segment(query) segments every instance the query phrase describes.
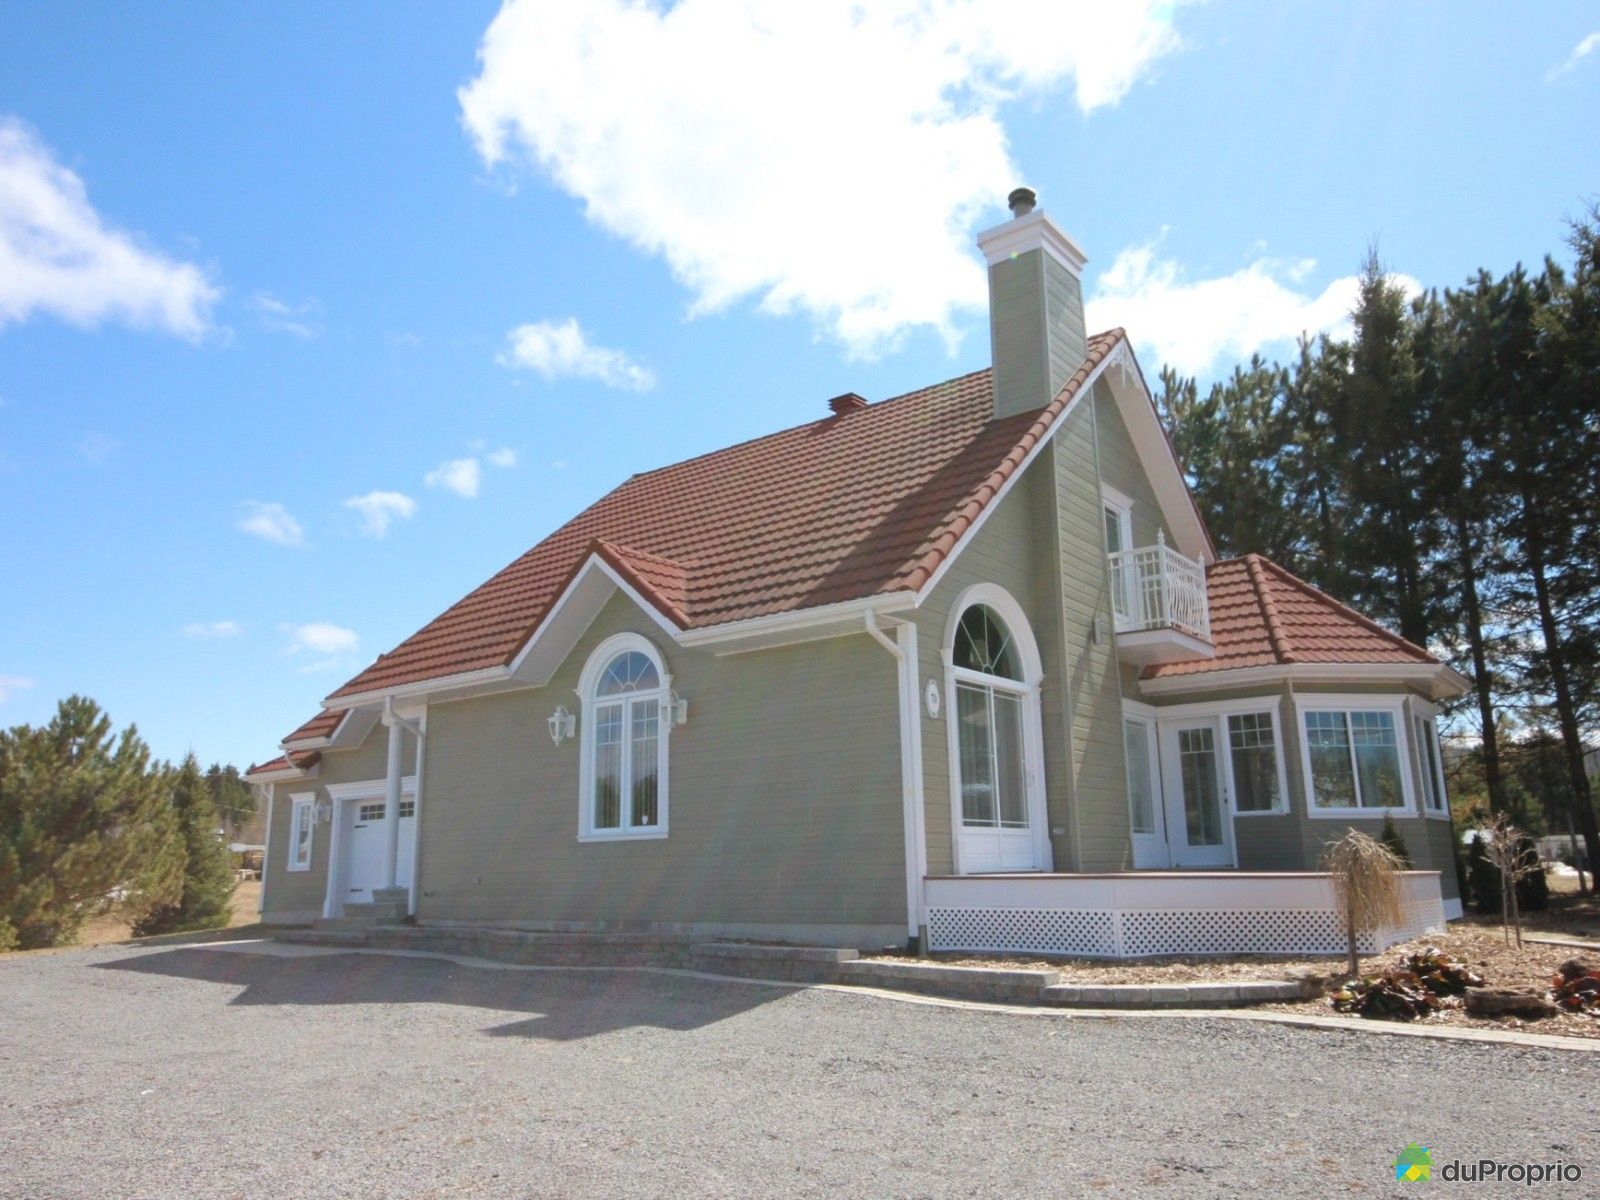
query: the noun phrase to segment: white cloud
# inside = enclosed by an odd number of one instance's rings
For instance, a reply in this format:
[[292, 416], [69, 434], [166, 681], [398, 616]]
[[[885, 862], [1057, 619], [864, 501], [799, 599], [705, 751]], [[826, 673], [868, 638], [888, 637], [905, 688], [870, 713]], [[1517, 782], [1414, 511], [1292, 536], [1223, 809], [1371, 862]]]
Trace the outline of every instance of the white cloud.
[[999, 111], [1010, 100], [1046, 100], [1069, 85], [1082, 113], [1113, 104], [1179, 44], [1169, 0], [1016, 0], [1001, 6], [974, 0], [887, 0], [869, 5], [768, 0], [685, 0], [665, 10], [621, 1], [509, 0], [483, 35], [478, 77], [458, 92], [466, 129], [490, 167], [523, 158], [583, 202], [591, 222], [665, 262], [691, 292], [696, 315], [754, 297], [765, 313], [807, 315], [858, 355], [881, 353], [912, 327], [932, 328], [954, 345], [957, 312], [985, 304], [985, 278], [970, 244], [976, 223], [1002, 219], [1001, 200], [1023, 177], [1012, 161]]
[[518, 464], [519, 459], [516, 451], [509, 447], [503, 447], [490, 452], [486, 456], [488, 462], [497, 468], [506, 469], [515, 468]]
[[30, 689], [36, 686], [37, 680], [19, 675], [5, 674], [0, 674], [0, 703], [8, 700], [19, 691]]
[[244, 502], [245, 516], [238, 522], [237, 529], [286, 547], [300, 547], [304, 545], [303, 528], [281, 503], [249, 500]]
[[0, 116], [0, 328], [42, 312], [87, 329], [112, 319], [136, 328], [164, 331], [193, 341], [210, 328], [210, 310], [220, 293], [200, 267], [171, 258], [141, 244], [135, 236], [107, 225], [89, 202], [83, 179], [59, 163], [30, 126], [13, 117]]
[[547, 320], [517, 326], [507, 335], [508, 347], [497, 359], [504, 366], [535, 370], [548, 380], [566, 377], [594, 379], [608, 387], [625, 390], [647, 391], [657, 382], [652, 372], [636, 363], [624, 352], [595, 345], [589, 342], [577, 320], [570, 317], [562, 321]]
[[[1317, 265], [1313, 259], [1285, 260], [1262, 257], [1229, 274], [1192, 280], [1179, 262], [1157, 257], [1158, 242], [1124, 249], [1094, 283], [1086, 308], [1088, 326], [1094, 330], [1125, 326], [1139, 349], [1151, 355], [1145, 364], [1155, 370], [1166, 364], [1185, 374], [1202, 375], [1224, 360], [1244, 359], [1257, 350], [1291, 346], [1302, 333], [1348, 335], [1350, 312], [1358, 294], [1359, 278], [1355, 275], [1339, 277], [1314, 294], [1303, 286]], [[1416, 280], [1395, 276], [1410, 294], [1419, 289]]]
[[82, 460], [90, 466], [101, 466], [119, 448], [119, 442], [114, 438], [99, 432], [90, 432], [79, 439], [75, 444], [74, 448]]
[[314, 622], [306, 624], [281, 626], [290, 637], [287, 653], [296, 654], [306, 651], [322, 655], [341, 655], [355, 652], [359, 643], [358, 635], [353, 631], [327, 622]]
[[443, 487], [465, 498], [475, 498], [479, 493], [481, 481], [481, 467], [476, 456], [446, 461], [428, 473], [423, 480], [428, 487]]
[[206, 622], [195, 622], [184, 625], [180, 630], [181, 636], [192, 639], [211, 640], [235, 637], [242, 633], [242, 626], [234, 620], [219, 620]]
[[1552, 67], [1546, 72], [1545, 81], [1549, 83], [1574, 70], [1584, 58], [1600, 48], [1600, 32], [1594, 32], [1587, 35], [1579, 41], [1564, 61]]
[[378, 539], [384, 538], [392, 521], [398, 519], [407, 519], [414, 515], [417, 508], [416, 501], [399, 492], [376, 490], [363, 495], [349, 498], [345, 502], [345, 506], [357, 512], [362, 517], [364, 533]]
[[263, 327], [272, 332], [282, 332], [304, 339], [315, 339], [324, 332], [323, 326], [314, 319], [321, 311], [321, 305], [313, 299], [294, 305], [265, 292], [257, 292], [250, 303], [257, 313]]

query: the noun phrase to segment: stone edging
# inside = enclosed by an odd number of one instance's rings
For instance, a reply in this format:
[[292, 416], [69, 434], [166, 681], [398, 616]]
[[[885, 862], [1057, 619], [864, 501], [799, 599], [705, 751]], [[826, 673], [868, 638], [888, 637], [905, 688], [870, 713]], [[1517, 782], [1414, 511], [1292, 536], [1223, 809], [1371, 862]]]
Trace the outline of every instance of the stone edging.
[[856, 950], [757, 943], [725, 942], [702, 943], [628, 935], [588, 935], [384, 925], [366, 929], [314, 929], [277, 934], [278, 941], [355, 948], [411, 950], [478, 957], [523, 965], [634, 966], [702, 970], [737, 977], [805, 984], [836, 984], [995, 1004], [1022, 1004], [1056, 1008], [1113, 1009], [1181, 1008], [1214, 1009], [1293, 1000], [1321, 994], [1320, 979], [1153, 985], [1063, 984], [1058, 972], [1046, 969], [972, 967], [910, 960], [862, 959]]

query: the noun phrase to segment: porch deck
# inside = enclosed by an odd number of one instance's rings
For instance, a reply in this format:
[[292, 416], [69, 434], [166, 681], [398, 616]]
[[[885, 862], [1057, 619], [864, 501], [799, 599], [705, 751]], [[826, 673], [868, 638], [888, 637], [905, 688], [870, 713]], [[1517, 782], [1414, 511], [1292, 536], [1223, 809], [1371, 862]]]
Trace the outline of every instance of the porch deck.
[[[1342, 953], [1345, 949], [1343, 922], [1331, 877], [1317, 872], [1131, 871], [1107, 874], [1004, 874], [925, 877], [925, 890], [929, 948], [934, 951], [1032, 952], [1099, 958], [1132, 958], [1165, 955], [1313, 955]], [[1399, 925], [1362, 938], [1361, 951], [1369, 954], [1446, 925], [1438, 871], [1408, 871], [1403, 875], [1405, 919]]]

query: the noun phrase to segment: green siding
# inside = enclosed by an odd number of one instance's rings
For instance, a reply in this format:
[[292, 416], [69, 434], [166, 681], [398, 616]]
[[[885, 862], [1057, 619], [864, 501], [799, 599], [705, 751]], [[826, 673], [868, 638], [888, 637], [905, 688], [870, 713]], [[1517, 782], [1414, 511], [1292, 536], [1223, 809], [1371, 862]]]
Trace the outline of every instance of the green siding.
[[1059, 566], [1062, 650], [1067, 670], [1057, 682], [1068, 717], [1071, 752], [1069, 792], [1072, 809], [1072, 870], [1105, 871], [1131, 866], [1130, 834], [1121, 710], [1121, 687], [1112, 634], [1113, 623], [1102, 514], [1096, 407], [1093, 403], [1079, 406], [1067, 417], [1051, 444], [1056, 494], [1056, 521], [1060, 543]]
[[[917, 611], [920, 687], [931, 680], [944, 688], [945, 664], [942, 655], [954, 605], [963, 591], [975, 583], [993, 583], [1008, 591], [1026, 613], [1041, 655], [1045, 680], [1041, 703], [1044, 738], [1046, 802], [1051, 827], [1066, 827], [1069, 766], [1060, 689], [1050, 684], [1061, 677], [1059, 622], [1052, 565], [1056, 560], [1053, 481], [1048, 451], [1042, 453], [988, 515], [987, 519]], [[949, 873], [953, 867], [951, 840], [954, 801], [949, 770], [949, 713], [942, 709], [937, 719], [928, 717], [925, 706], [919, 706], [922, 734], [928, 868], [932, 874]], [[1065, 838], [1053, 839], [1056, 866], [1061, 869], [1067, 860]]]
[[[588, 928], [719, 929], [771, 936], [795, 935], [880, 944], [905, 937], [905, 887], [896, 664], [892, 657], [865, 635], [723, 657], [675, 647], [620, 593], [607, 604], [546, 687], [429, 707], [418, 918]], [[578, 842], [580, 738], [553, 745], [545, 721], [559, 703], [575, 709], [577, 679], [590, 652], [604, 638], [624, 630], [643, 634], [663, 653], [676, 690], [689, 700], [689, 722], [672, 731], [669, 755], [669, 836], [662, 840]]]
[[[386, 775], [388, 730], [378, 723], [359, 746], [348, 750], [324, 751], [314, 779], [276, 783], [275, 787], [264, 872], [265, 901], [263, 919], [291, 923], [303, 922], [321, 916], [325, 896], [332, 828], [330, 822], [315, 827], [310, 870], [293, 872], [286, 870], [292, 795], [312, 792], [318, 802], [328, 801], [327, 786], [334, 784], [380, 779]], [[415, 739], [409, 734], [403, 734], [403, 774], [413, 774], [415, 763]]]
[[1043, 333], [1046, 323], [1042, 252], [1035, 250], [995, 264], [989, 270], [991, 309], [991, 341], [996, 415], [1005, 416], [1037, 409], [1049, 402], [1049, 367]]

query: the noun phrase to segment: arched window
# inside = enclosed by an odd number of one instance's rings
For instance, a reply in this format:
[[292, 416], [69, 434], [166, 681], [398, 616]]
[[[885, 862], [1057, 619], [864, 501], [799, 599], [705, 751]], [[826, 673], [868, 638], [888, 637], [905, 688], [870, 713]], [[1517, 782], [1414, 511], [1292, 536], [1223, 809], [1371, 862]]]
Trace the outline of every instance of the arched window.
[[962, 872], [1048, 869], [1048, 844], [1042, 835], [1042, 750], [1038, 694], [1039, 656], [1023, 611], [1007, 593], [991, 584], [970, 588], [958, 602], [947, 646], [952, 781], [958, 827], [958, 859]]
[[606, 640], [594, 651], [584, 669], [578, 688], [582, 703], [582, 768], [580, 772], [580, 839], [604, 839], [665, 836], [667, 828], [667, 750], [671, 723], [662, 712], [671, 702], [670, 678], [657, 651], [646, 639], [634, 634], [620, 634]]

